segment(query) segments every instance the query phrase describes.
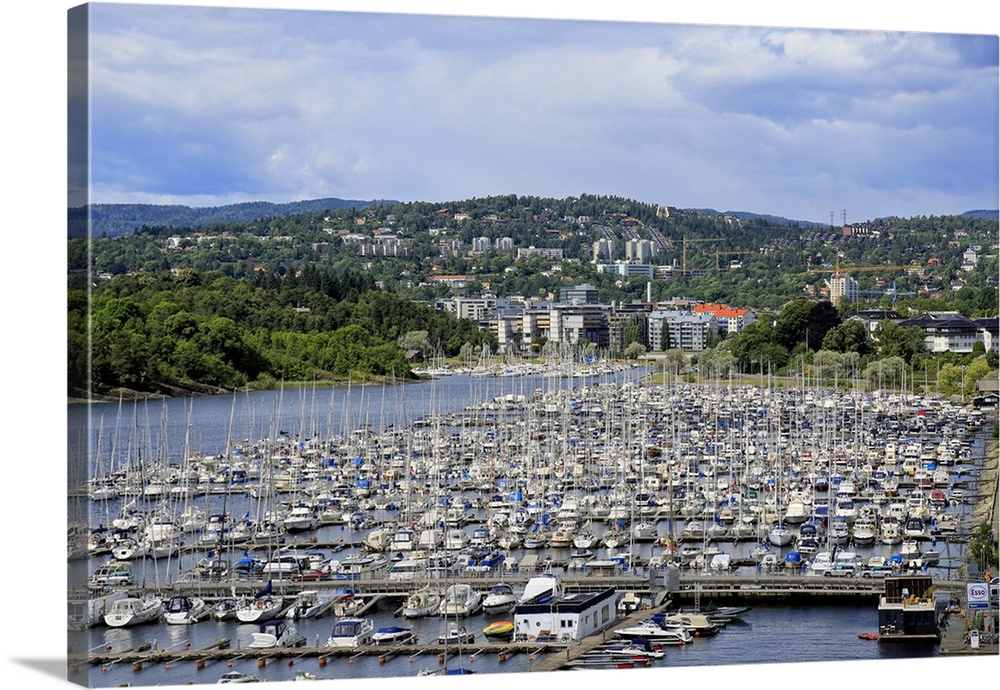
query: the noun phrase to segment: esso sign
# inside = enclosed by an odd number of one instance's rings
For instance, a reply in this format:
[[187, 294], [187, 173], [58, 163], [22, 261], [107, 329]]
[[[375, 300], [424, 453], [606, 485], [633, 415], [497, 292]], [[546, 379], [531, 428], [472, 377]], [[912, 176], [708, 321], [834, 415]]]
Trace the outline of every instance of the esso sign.
[[985, 584], [975, 583], [967, 583], [967, 600], [969, 609], [989, 608], [989, 603], [988, 588]]

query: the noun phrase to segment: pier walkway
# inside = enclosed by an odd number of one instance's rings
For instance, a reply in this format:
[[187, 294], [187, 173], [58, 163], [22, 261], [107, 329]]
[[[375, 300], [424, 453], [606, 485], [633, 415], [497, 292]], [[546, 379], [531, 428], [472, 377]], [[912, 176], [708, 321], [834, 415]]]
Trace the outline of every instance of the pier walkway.
[[[486, 591], [499, 582], [522, 584], [534, 575], [545, 572], [557, 574], [561, 579], [564, 587], [578, 591], [598, 591], [609, 587], [654, 596], [667, 590], [674, 599], [688, 600], [702, 597], [731, 600], [749, 598], [774, 602], [803, 598], [876, 600], [883, 589], [881, 578], [842, 577], [836, 578], [797, 574], [784, 570], [768, 573], [739, 574], [679, 572], [673, 586], [667, 586], [669, 568], [654, 572], [643, 571], [599, 576], [552, 569], [541, 569], [512, 573], [395, 580], [379, 575], [348, 579], [313, 580], [306, 582], [273, 580], [274, 591], [292, 597], [304, 588], [329, 593], [352, 591], [356, 596], [404, 599], [409, 594], [426, 585], [445, 587], [452, 584], [465, 583]], [[267, 583], [255, 580], [236, 584], [229, 582], [179, 582], [161, 588], [164, 594], [194, 592], [208, 600], [232, 596], [234, 587], [237, 596], [251, 596]], [[935, 581], [935, 585], [946, 588], [959, 585], [948, 580]]]

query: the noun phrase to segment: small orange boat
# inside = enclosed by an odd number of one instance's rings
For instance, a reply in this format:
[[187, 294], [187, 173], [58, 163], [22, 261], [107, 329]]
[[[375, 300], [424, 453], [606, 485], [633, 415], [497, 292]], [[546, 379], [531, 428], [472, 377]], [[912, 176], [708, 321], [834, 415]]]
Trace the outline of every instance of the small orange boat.
[[861, 632], [857, 634], [860, 639], [872, 640], [876, 640], [880, 637], [877, 633], [871, 632]]

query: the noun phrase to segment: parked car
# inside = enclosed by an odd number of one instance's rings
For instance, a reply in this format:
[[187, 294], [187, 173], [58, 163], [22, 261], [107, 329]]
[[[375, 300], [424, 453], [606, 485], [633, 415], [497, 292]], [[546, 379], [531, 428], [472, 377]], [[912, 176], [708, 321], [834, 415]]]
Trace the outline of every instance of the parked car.
[[856, 577], [859, 573], [859, 567], [853, 563], [845, 563], [841, 562], [833, 564], [835, 565], [833, 567], [822, 574], [826, 577]]
[[863, 578], [872, 578], [885, 577], [892, 574], [893, 570], [892, 566], [888, 564], [872, 566], [862, 569], [861, 576]]

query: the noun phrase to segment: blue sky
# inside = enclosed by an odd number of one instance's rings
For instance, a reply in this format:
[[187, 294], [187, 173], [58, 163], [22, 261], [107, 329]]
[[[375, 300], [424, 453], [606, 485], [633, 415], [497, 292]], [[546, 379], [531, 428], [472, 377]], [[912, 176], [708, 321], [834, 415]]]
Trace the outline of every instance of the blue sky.
[[845, 213], [849, 222], [889, 215], [945, 214], [998, 206], [998, 45], [996, 36], [884, 30], [767, 28], [663, 22], [489, 17], [96, 3], [90, 6], [91, 186], [93, 202], [138, 202], [210, 205], [260, 199], [282, 201], [322, 197], [445, 201], [507, 193], [560, 197], [584, 193], [617, 195], [657, 204], [762, 212], [818, 222]]

